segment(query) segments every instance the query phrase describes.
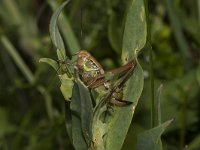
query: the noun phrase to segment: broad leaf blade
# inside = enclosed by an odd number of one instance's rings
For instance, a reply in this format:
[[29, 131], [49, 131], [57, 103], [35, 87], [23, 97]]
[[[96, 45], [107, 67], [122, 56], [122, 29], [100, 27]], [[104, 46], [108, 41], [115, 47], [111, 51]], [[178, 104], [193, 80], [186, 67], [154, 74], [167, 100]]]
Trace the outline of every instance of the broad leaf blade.
[[142, 133], [138, 136], [137, 147], [136, 145], [136, 150], [161, 150], [162, 148], [162, 144], [160, 140], [162, 134], [165, 130], [167, 126], [169, 126], [173, 120], [172, 118], [171, 120], [167, 121], [164, 123], [156, 127]]
[[116, 108], [114, 115], [110, 124], [109, 123], [108, 136], [106, 142], [106, 149], [113, 150], [120, 150], [122, 146], [126, 136], [136, 107], [143, 88], [143, 72], [142, 68], [138, 65], [138, 66], [134, 72], [134, 73], [128, 81], [127, 85], [124, 92], [125, 94], [124, 98], [125, 100], [133, 102], [133, 104], [129, 106]]
[[146, 42], [146, 37], [147, 33], [146, 29], [147, 25], [146, 24], [145, 9], [143, 0], [132, 0], [127, 14], [125, 25], [124, 33], [123, 37], [122, 50], [122, 58], [123, 62], [126, 62], [126, 60], [130, 60], [134, 58], [136, 53], [141, 50], [144, 46]]
[[[127, 82], [125, 87], [124, 90], [124, 95], [123, 99], [127, 101], [133, 102], [133, 104], [129, 106], [125, 107], [116, 108], [116, 109], [113, 116], [114, 117], [110, 123], [109, 122], [109, 127], [106, 142], [106, 149], [113, 150], [120, 150], [122, 146], [128, 131], [128, 129], [132, 120], [133, 115], [143, 88], [144, 77], [143, 76], [143, 71], [141, 67], [137, 61], [137, 66], [135, 69], [133, 74]], [[146, 42], [146, 33], [147, 35], [145, 12], [144, 4], [143, 0], [132, 0], [131, 3], [130, 7], [128, 11], [126, 20], [122, 46], [122, 59], [123, 63], [126, 63], [136, 57], [136, 53], [143, 48]]]

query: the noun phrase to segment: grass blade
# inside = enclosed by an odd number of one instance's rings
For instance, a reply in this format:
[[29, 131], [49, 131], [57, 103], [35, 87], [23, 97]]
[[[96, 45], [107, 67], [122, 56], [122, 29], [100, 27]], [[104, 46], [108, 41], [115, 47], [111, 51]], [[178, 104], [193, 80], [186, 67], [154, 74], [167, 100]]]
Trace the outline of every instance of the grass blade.
[[10, 55], [12, 57], [16, 64], [24, 75], [27, 80], [28, 80], [30, 84], [33, 84], [34, 82], [34, 77], [31, 71], [20, 56], [15, 48], [12, 44], [8, 39], [6, 36], [2, 36], [1, 35], [0, 40], [2, 44], [5, 48], [5, 49]]

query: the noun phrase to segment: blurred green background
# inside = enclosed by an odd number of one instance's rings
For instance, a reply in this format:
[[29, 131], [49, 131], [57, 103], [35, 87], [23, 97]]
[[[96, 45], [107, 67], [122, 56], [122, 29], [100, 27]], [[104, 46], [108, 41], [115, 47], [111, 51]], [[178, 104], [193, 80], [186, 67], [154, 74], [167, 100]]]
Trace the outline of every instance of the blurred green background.
[[[62, 150], [66, 149], [73, 150], [68, 138], [65, 127], [64, 118], [64, 99], [59, 89], [60, 83], [54, 70], [45, 64], [39, 63], [39, 59], [43, 57], [49, 57], [57, 60], [56, 52], [51, 42], [49, 34], [49, 21], [54, 9], [62, 3], [62, 0], [1, 0], [0, 3], [0, 115], [0, 149], [5, 150], [52, 150], [57, 149]], [[200, 150], [200, 54], [200, 0], [183, 1], [179, 0], [151, 0], [149, 3], [149, 11], [150, 15], [152, 40], [154, 66], [155, 80], [155, 94], [157, 99], [157, 89], [162, 84], [161, 102], [162, 118], [163, 122], [171, 118], [175, 119], [162, 137], [164, 150], [174, 150], [186, 148], [193, 150]], [[118, 67], [121, 63], [120, 58], [121, 45], [125, 16], [129, 1], [111, 0], [103, 0], [99, 1], [87, 0], [71, 0], [70, 4], [65, 9], [65, 14], [69, 23], [68, 27], [62, 26], [63, 36], [69, 41], [78, 42], [81, 49], [85, 49], [91, 52], [94, 56], [102, 65], [107, 70]], [[139, 57], [139, 60], [144, 70], [145, 78], [144, 89], [137, 108], [129, 131], [124, 146], [123, 150], [134, 150], [137, 135], [141, 132], [150, 128], [150, 93], [149, 70], [149, 62], [148, 51], [145, 46]], [[67, 54], [73, 54], [73, 50], [69, 50]], [[72, 34], [68, 29], [72, 29]]]

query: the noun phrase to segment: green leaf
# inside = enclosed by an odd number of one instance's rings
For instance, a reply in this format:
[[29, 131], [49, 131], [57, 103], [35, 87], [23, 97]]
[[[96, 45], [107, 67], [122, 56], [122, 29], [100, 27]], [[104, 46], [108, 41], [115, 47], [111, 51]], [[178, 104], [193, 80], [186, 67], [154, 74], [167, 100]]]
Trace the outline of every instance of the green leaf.
[[[66, 43], [69, 50], [70, 50], [71, 54], [75, 54], [76, 53], [80, 50], [80, 46], [76, 37], [74, 33], [68, 20], [67, 16], [61, 13], [60, 16], [60, 18], [58, 22], [59, 24], [60, 29], [62, 33], [64, 42]], [[48, 0], [48, 2], [52, 9], [54, 10], [56, 9], [58, 4], [57, 3], [56, 1]]]
[[133, 59], [138, 52], [143, 48], [146, 42], [147, 28], [145, 13], [145, 9], [143, 0], [132, 0], [127, 14], [125, 25], [124, 33], [123, 37], [122, 50], [122, 60], [124, 63], [128, 61], [126, 60], [130, 60]]
[[[120, 107], [116, 108], [114, 114], [113, 112], [113, 117], [108, 126], [108, 131], [106, 141], [106, 149], [113, 150], [120, 150], [123, 144], [132, 120], [133, 115], [143, 88], [143, 84], [144, 80], [143, 71], [141, 67], [137, 61], [137, 65], [135, 69], [133, 74], [127, 82], [125, 87], [123, 91], [124, 94], [123, 99], [127, 101], [133, 102], [133, 104], [129, 106], [125, 107]], [[143, 48], [146, 42], [147, 29], [144, 4], [143, 0], [132, 0], [129, 9], [127, 13], [123, 38], [122, 49], [122, 59], [123, 63], [126, 63], [136, 57], [136, 53]]]
[[81, 104], [80, 93], [78, 83], [75, 83], [73, 89], [72, 97], [72, 101], [70, 107], [72, 114], [72, 133], [73, 145], [76, 150], [85, 150], [87, 149], [87, 145], [85, 141], [82, 133], [81, 118]]
[[124, 90], [124, 95], [123, 99], [133, 102], [133, 104], [129, 106], [124, 107], [120, 107], [116, 108], [111, 121], [108, 126], [109, 126], [107, 135], [106, 144], [106, 149], [113, 150], [120, 150], [122, 146], [128, 131], [130, 125], [132, 120], [133, 115], [143, 88], [143, 83], [144, 79], [143, 75], [143, 71], [139, 64], [138, 64], [133, 74], [128, 81]]
[[167, 126], [169, 126], [173, 120], [172, 118], [171, 120], [169, 120], [162, 124], [156, 127], [142, 133], [138, 136], [137, 147], [136, 145], [136, 150], [161, 150], [162, 148], [162, 144], [160, 139], [162, 134], [165, 130]]
[[64, 75], [59, 75], [60, 81], [61, 79], [61, 84], [60, 89], [65, 99], [65, 100], [70, 101], [70, 100], [72, 96], [72, 90], [74, 85], [73, 78], [70, 78], [66, 75], [68, 74], [62, 74]]
[[66, 57], [62, 50], [58, 49], [56, 50], [57, 54], [58, 60], [62, 62], [65, 61], [65, 57]]
[[[59, 7], [58, 8], [53, 14], [50, 21], [50, 28], [49, 26], [50, 31], [50, 35], [53, 43], [56, 47], [57, 49], [62, 50], [63, 56], [66, 56], [65, 47], [64, 48], [64, 43], [60, 34], [58, 27], [58, 18], [60, 14], [63, 9], [69, 2], [69, 1], [70, 0], [66, 1]], [[62, 59], [65, 60], [65, 58]]]
[[62, 19], [59, 20], [60, 24], [58, 25], [60, 25], [60, 29], [63, 34], [63, 38], [65, 43], [66, 43], [69, 50], [72, 55], [76, 54], [81, 48], [75, 35], [72, 29], [67, 17], [61, 14], [62, 15]]
[[59, 67], [57, 62], [54, 60], [50, 58], [42, 58], [38, 61], [41, 62], [46, 63], [50, 65], [52, 67], [57, 71], [58, 71]]
[[72, 115], [72, 134], [73, 144], [76, 150], [85, 150], [87, 149], [87, 145], [90, 146], [91, 144], [92, 134], [91, 130], [92, 130], [91, 124], [92, 126], [92, 103], [88, 89], [78, 80], [74, 85], [72, 97], [71, 107]]
[[92, 137], [92, 126], [93, 110], [92, 101], [90, 95], [90, 94], [87, 88], [80, 82], [78, 82], [79, 87], [80, 91], [81, 108], [81, 122], [83, 134], [88, 145], [92, 144], [91, 143]]

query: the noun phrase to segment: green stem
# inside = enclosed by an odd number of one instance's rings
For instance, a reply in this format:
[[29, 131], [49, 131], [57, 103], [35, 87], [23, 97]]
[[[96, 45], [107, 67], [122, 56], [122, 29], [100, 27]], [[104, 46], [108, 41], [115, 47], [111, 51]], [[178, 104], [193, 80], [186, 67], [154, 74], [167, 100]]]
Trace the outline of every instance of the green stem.
[[150, 88], [151, 92], [150, 94], [151, 96], [151, 127], [154, 127], [155, 125], [155, 105], [154, 90], [154, 78], [153, 65], [154, 67], [153, 62], [152, 48], [151, 43], [152, 45], [151, 36], [150, 23], [149, 16], [148, 1], [149, 0], [145, 0], [145, 10], [146, 14], [147, 26], [147, 45], [149, 52], [150, 69], [149, 73], [150, 71], [150, 84], [151, 90]]

